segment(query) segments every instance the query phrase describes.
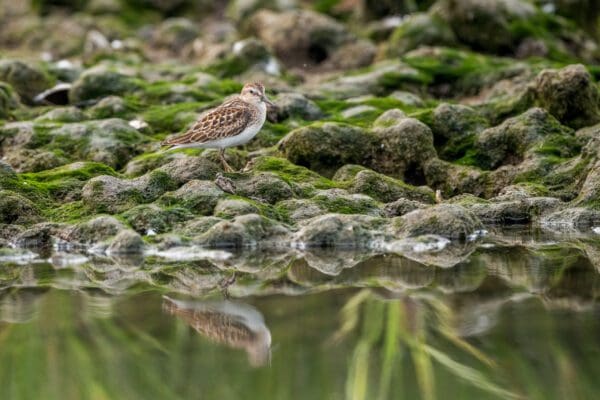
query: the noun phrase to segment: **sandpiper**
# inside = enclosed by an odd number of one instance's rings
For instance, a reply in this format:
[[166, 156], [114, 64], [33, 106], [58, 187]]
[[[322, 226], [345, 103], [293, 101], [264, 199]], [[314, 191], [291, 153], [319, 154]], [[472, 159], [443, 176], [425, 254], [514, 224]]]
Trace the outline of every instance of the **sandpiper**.
[[260, 130], [264, 123], [266, 118], [267, 105], [275, 106], [266, 98], [264, 86], [259, 83], [247, 83], [243, 88], [240, 94], [225, 102], [203, 116], [184, 133], [167, 139], [160, 144], [172, 149], [181, 148], [218, 148], [220, 159], [226, 172], [234, 172], [225, 159], [224, 152], [226, 148], [244, 144], [251, 140]]

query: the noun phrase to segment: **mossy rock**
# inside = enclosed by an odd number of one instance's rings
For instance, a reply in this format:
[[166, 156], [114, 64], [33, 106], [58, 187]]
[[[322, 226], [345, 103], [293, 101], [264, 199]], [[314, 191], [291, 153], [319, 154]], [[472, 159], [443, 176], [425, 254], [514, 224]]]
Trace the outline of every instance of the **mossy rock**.
[[248, 200], [240, 198], [227, 198], [219, 201], [214, 209], [214, 215], [217, 217], [227, 219], [231, 219], [238, 216], [250, 214], [260, 214], [260, 209], [254, 203]]
[[344, 214], [358, 214], [376, 216], [382, 216], [381, 208], [379, 203], [371, 197], [363, 194], [349, 194], [347, 191], [340, 189], [319, 190], [311, 199], [318, 207], [331, 213]]
[[279, 148], [288, 160], [295, 164], [303, 166], [330, 178], [338, 168], [346, 164], [354, 164], [371, 165], [374, 148], [377, 141], [375, 136], [359, 128], [347, 125], [335, 123], [318, 123], [292, 131], [279, 143]]
[[288, 199], [294, 197], [294, 193], [289, 184], [275, 173], [264, 172], [260, 172], [248, 178], [235, 180], [236, 194], [242, 196], [274, 204], [281, 200]]
[[365, 194], [379, 201], [386, 203], [394, 201], [400, 198], [405, 198], [410, 200], [414, 200], [426, 203], [433, 203], [434, 197], [434, 193], [430, 188], [424, 187], [415, 187], [407, 184], [401, 181], [370, 170], [362, 170], [357, 173], [350, 184], [349, 190], [353, 193], [360, 193]]
[[19, 194], [8, 190], [0, 190], [0, 223], [7, 224], [29, 224], [41, 221], [40, 211], [33, 202]]
[[174, 225], [192, 218], [193, 214], [188, 209], [180, 207], [174, 207], [162, 208], [151, 203], [150, 205], [141, 205], [128, 210], [121, 215], [130, 224], [134, 230], [143, 235], [147, 235], [163, 233], [170, 231]]
[[213, 248], [243, 248], [265, 246], [281, 244], [283, 238], [287, 237], [289, 232], [287, 228], [280, 224], [265, 217], [255, 214], [239, 215], [230, 221], [223, 221], [214, 225], [206, 232], [195, 239], [196, 242], [202, 245]]
[[72, 103], [78, 103], [102, 98], [111, 95], [121, 95], [130, 93], [140, 88], [140, 86], [135, 79], [117, 72], [106, 70], [88, 70], [81, 75], [73, 84], [69, 93], [69, 98]]
[[19, 98], [9, 84], [0, 81], [0, 119], [8, 119], [12, 115], [12, 111], [19, 107]]
[[393, 219], [393, 227], [396, 235], [408, 237], [412, 237], [431, 234], [434, 235], [439, 235], [447, 238], [464, 240], [478, 229], [482, 229], [482, 224], [473, 214], [463, 207], [452, 204], [440, 204], [424, 209], [419, 209]]
[[176, 206], [181, 207], [195, 214], [207, 215], [211, 215], [219, 200], [227, 196], [216, 184], [211, 181], [191, 180], [175, 191], [166, 193], [159, 198], [160, 203], [166, 206]]
[[38, 68], [20, 61], [12, 60], [0, 60], [0, 80], [10, 84], [19, 95], [24, 102], [32, 104], [35, 96], [51, 86], [52, 82], [46, 73]]
[[458, 44], [454, 33], [446, 21], [434, 13], [416, 13], [408, 16], [402, 22], [393, 32], [387, 44], [387, 54], [390, 56], [397, 56], [405, 53], [418, 47], [427, 45], [448, 46], [453, 46]]

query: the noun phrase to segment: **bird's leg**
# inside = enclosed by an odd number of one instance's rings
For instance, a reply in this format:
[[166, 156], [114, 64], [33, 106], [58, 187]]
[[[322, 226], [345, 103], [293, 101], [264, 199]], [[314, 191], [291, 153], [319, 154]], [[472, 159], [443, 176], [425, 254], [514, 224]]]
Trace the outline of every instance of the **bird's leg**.
[[227, 162], [225, 158], [225, 149], [223, 148], [222, 147], [219, 151], [219, 157], [222, 164], [225, 172], [234, 172], [234, 170]]

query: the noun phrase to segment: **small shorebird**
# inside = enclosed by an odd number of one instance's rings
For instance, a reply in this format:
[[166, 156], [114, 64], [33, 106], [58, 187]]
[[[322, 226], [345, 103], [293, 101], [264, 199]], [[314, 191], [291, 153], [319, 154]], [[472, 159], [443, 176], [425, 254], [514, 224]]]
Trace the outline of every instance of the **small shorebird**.
[[167, 146], [171, 149], [182, 148], [218, 148], [220, 159], [226, 172], [232, 172], [233, 170], [226, 161], [224, 155], [225, 148], [244, 144], [251, 140], [260, 130], [264, 123], [266, 118], [267, 105], [275, 106], [266, 98], [264, 86], [259, 83], [248, 83], [243, 88], [240, 94], [225, 102], [202, 117], [184, 133], [167, 139], [160, 144], [163, 146]]

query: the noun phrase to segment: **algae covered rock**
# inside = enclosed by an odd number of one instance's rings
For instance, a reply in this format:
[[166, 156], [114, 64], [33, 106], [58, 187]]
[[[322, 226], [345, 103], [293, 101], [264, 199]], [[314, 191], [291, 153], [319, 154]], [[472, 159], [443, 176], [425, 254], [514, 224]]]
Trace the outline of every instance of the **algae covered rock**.
[[547, 140], [550, 146], [552, 141], [558, 143], [547, 150], [551, 152], [557, 152], [557, 156], [568, 156], [573, 154], [573, 147], [568, 144], [569, 138], [573, 139], [573, 132], [568, 128], [564, 127], [542, 108], [533, 108], [516, 117], [507, 120], [498, 126], [487, 129], [478, 136], [476, 143], [476, 147], [479, 153], [481, 167], [493, 169], [506, 164], [519, 164], [523, 159], [527, 151], [535, 145]]
[[537, 103], [547, 110], [563, 124], [575, 128], [579, 128], [595, 124], [600, 121], [600, 92], [591, 75], [583, 65], [578, 64], [567, 66], [558, 70], [550, 69], [542, 71], [537, 77], [533, 85]]
[[321, 208], [331, 213], [348, 214], [361, 214], [375, 216], [381, 216], [382, 214], [380, 206], [377, 201], [369, 196], [362, 194], [350, 194], [346, 191], [342, 189], [330, 189], [326, 190], [320, 190], [310, 199], [314, 202]]
[[246, 197], [273, 204], [281, 200], [288, 199], [294, 197], [294, 194], [290, 185], [276, 174], [267, 172], [263, 172], [246, 179], [242, 179], [235, 182], [236, 190], [235, 189], [236, 194]]
[[285, 93], [280, 93], [274, 101], [274, 103], [277, 107], [276, 114], [278, 120], [282, 120], [295, 117], [307, 120], [318, 120], [323, 114], [319, 107], [315, 103], [299, 93], [293, 92], [283, 92]]
[[374, 127], [373, 132], [378, 140], [378, 144], [372, 166], [376, 171], [402, 179], [406, 182], [419, 185], [424, 183], [423, 167], [426, 161], [437, 156], [433, 141], [433, 134], [428, 126], [413, 118], [402, 118], [395, 124], [385, 127]]
[[477, 230], [482, 229], [482, 225], [478, 218], [464, 207], [453, 204], [440, 204], [424, 209], [417, 209], [402, 216], [394, 218], [392, 224], [394, 233], [400, 236], [411, 237], [431, 234], [441, 236], [452, 239], [465, 239]]
[[433, 202], [433, 191], [428, 188], [415, 187], [407, 184], [399, 180], [368, 170], [361, 170], [354, 177], [351, 184], [350, 191], [354, 193], [362, 193], [370, 196], [382, 202], [388, 203], [396, 200], [402, 198], [428, 203]]
[[188, 44], [194, 40], [201, 33], [195, 23], [188, 19], [184, 18], [170, 18], [163, 21], [157, 28], [153, 35], [153, 44], [158, 47], [163, 47], [170, 50], [174, 53], [178, 53], [180, 51]]
[[114, 217], [110, 216], [101, 215], [86, 221], [80, 222], [72, 226], [65, 228], [59, 236], [63, 239], [72, 242], [88, 244], [98, 243], [106, 240], [112, 237], [125, 228], [123, 224]]
[[288, 160], [295, 164], [304, 166], [325, 176], [332, 176], [336, 169], [346, 164], [356, 164], [367, 165], [371, 163], [373, 150], [376, 140], [375, 136], [359, 128], [353, 126], [329, 122], [315, 124], [294, 130], [279, 142], [279, 148]]
[[135, 231], [143, 235], [151, 235], [170, 231], [176, 224], [192, 218], [193, 214], [188, 209], [181, 207], [174, 207], [162, 208], [154, 204], [145, 204], [129, 209], [122, 214], [123, 218], [130, 224]]
[[453, 31], [445, 20], [433, 13], [415, 13], [402, 20], [401, 24], [394, 30], [387, 44], [387, 53], [390, 55], [401, 55], [420, 46], [429, 46], [433, 45], [444, 46], [449, 46], [456, 45], [457, 41]]
[[160, 198], [160, 203], [169, 206], [177, 205], [197, 214], [208, 215], [212, 214], [214, 208], [219, 200], [226, 195], [216, 184], [211, 181], [191, 180], [175, 191], [166, 193]]
[[91, 69], [82, 74], [73, 84], [69, 93], [69, 98], [72, 103], [77, 103], [89, 100], [93, 100], [112, 95], [121, 95], [129, 93], [139, 88], [138, 83], [132, 78], [118, 72], [102, 69]]
[[302, 247], [331, 248], [368, 248], [374, 245], [374, 241], [381, 239], [383, 237], [382, 230], [385, 224], [384, 219], [361, 215], [327, 214], [307, 221], [303, 227], [294, 235], [294, 239], [298, 246]]
[[235, 217], [232, 221], [223, 221], [216, 224], [209, 228], [205, 233], [194, 239], [196, 243], [209, 247], [216, 248], [238, 248], [264, 246], [278, 246], [278, 241], [286, 237], [289, 231], [282, 225], [274, 221], [256, 214], [248, 214]]
[[465, 155], [474, 140], [475, 136], [489, 126], [489, 122], [474, 109], [465, 105], [442, 103], [433, 110], [431, 127], [434, 137], [435, 143], [441, 158], [452, 160], [458, 159]]
[[17, 193], [7, 190], [0, 190], [0, 223], [5, 224], [28, 224], [40, 221], [41, 219], [40, 212], [37, 206], [31, 201], [25, 197]]
[[15, 60], [0, 60], [0, 80], [10, 84], [19, 95], [24, 102], [31, 104], [35, 96], [51, 86], [51, 80], [43, 71], [29, 64]]
[[214, 215], [220, 218], [228, 219], [243, 215], [252, 214], [258, 214], [260, 211], [258, 207], [250, 201], [239, 199], [231, 198], [233, 199], [223, 199], [218, 202], [214, 210]]
[[14, 92], [12, 88], [9, 84], [0, 81], [0, 119], [5, 119], [9, 117], [12, 111], [16, 109], [19, 105], [19, 98]]
[[144, 243], [140, 235], [134, 231], [128, 229], [124, 229], [117, 234], [110, 242], [106, 252], [109, 254], [132, 254], [141, 253], [144, 247]]

